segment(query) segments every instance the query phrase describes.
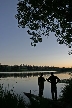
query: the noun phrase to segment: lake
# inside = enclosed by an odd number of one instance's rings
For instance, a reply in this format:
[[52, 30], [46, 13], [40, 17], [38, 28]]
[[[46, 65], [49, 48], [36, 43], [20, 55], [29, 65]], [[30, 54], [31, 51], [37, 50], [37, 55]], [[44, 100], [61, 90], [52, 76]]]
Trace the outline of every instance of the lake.
[[[0, 76], [0, 84], [3, 84], [4, 89], [7, 88], [5, 89], [9, 90], [13, 89], [15, 93], [20, 94], [23, 96], [24, 96], [23, 92], [30, 92], [31, 89], [31, 93], [37, 95], [39, 94], [38, 81], [39, 73], [41, 72], [36, 72], [38, 71], [34, 72], [24, 72], [26, 73], [22, 72], [4, 72], [2, 73], [1, 71]], [[51, 96], [50, 83], [46, 81], [45, 81], [44, 85], [45, 83], [44, 88], [43, 97], [48, 98], [52, 99], [51, 98]], [[56, 73], [55, 71], [55, 75], [59, 77], [61, 79], [69, 79], [71, 76], [68, 72], [64, 73]], [[60, 94], [61, 96], [61, 91], [62, 89], [65, 85], [65, 83], [58, 83], [57, 86], [57, 95], [58, 99]], [[50, 75], [50, 73], [46, 71], [43, 71], [44, 75], [44, 77], [45, 79], [49, 77]]]

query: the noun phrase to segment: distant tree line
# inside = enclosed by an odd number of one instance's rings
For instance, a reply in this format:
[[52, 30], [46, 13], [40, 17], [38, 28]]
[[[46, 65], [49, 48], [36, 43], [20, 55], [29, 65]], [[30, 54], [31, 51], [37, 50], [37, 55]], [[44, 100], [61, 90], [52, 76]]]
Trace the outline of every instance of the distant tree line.
[[23, 64], [19, 65], [15, 65], [13, 66], [5, 65], [0, 65], [0, 72], [14, 72], [27, 71], [56, 71], [61, 72], [72, 71], [72, 66], [71, 68], [67, 68], [63, 67], [62, 68], [58, 67], [50, 66], [52, 67], [46, 66], [36, 66], [32, 65], [34, 66], [28, 65], [23, 65], [25, 64], [21, 65]]

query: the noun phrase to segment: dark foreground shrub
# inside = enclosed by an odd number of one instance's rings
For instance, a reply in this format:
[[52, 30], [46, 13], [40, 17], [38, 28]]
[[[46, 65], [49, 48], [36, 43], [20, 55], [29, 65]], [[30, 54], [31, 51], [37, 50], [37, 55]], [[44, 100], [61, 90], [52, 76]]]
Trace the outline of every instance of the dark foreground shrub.
[[72, 79], [70, 79], [68, 84], [66, 85], [65, 86], [62, 90], [62, 92], [61, 90], [62, 94], [61, 99], [66, 102], [70, 104], [72, 107]]
[[12, 89], [12, 91], [4, 90], [3, 91], [3, 87], [0, 83], [0, 106], [3, 108], [25, 108], [26, 107], [25, 102], [21, 96], [19, 95], [15, 95], [13, 91]]

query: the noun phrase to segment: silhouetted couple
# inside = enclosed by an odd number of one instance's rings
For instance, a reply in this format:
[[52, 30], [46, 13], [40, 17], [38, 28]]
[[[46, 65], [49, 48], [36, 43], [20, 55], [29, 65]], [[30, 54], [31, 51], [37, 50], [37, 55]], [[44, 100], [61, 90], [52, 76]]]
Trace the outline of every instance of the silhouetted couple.
[[39, 96], [42, 97], [44, 88], [44, 83], [46, 80], [51, 83], [51, 88], [52, 98], [53, 100], [57, 100], [57, 88], [56, 84], [61, 80], [56, 76], [54, 76], [53, 72], [51, 72], [51, 76], [47, 79], [45, 80], [44, 76], [43, 78], [43, 73], [41, 73], [40, 77], [38, 79], [39, 91]]

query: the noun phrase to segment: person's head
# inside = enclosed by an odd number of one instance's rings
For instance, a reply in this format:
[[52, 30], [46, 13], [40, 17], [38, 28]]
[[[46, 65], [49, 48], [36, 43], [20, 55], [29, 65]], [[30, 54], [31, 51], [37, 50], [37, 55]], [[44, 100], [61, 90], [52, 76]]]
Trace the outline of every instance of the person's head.
[[43, 73], [41, 73], [40, 76], [43, 76]]
[[53, 74], [55, 73], [51, 72], [51, 76], [55, 75]]

